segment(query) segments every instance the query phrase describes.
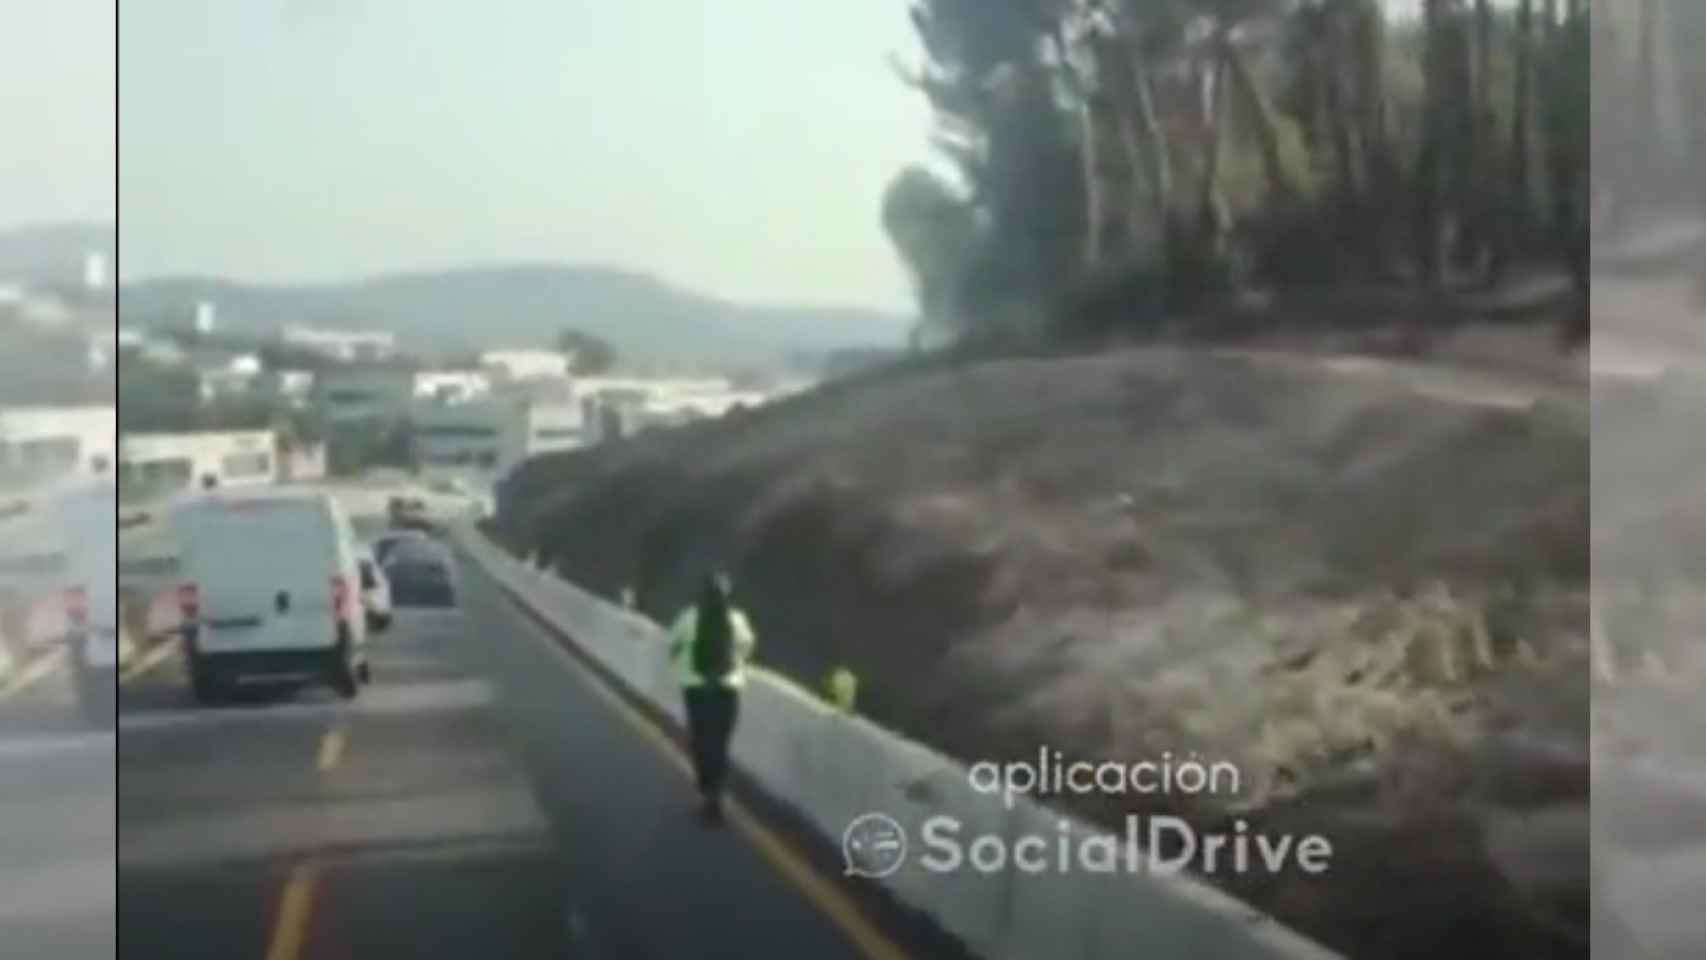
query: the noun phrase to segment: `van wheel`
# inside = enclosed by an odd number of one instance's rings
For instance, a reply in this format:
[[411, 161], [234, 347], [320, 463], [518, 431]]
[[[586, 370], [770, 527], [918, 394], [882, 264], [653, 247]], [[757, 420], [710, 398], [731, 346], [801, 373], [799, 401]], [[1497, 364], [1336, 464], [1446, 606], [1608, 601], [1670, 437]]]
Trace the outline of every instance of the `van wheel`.
[[216, 706], [223, 701], [225, 692], [223, 683], [212, 668], [204, 663], [192, 660], [190, 667], [190, 677], [193, 697], [199, 706]]
[[79, 707], [87, 723], [96, 729], [110, 729], [116, 724], [117, 702], [116, 673], [88, 667], [79, 662], [75, 682]]

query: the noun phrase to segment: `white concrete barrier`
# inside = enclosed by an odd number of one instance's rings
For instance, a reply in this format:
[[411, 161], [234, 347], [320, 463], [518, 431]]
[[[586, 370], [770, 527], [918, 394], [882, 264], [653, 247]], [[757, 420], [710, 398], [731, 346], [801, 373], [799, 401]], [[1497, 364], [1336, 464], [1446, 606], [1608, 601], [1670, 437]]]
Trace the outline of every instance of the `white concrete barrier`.
[[[839, 846], [848, 825], [863, 814], [880, 813], [902, 825], [910, 848], [904, 865], [877, 880], [901, 902], [928, 915], [976, 954], [994, 960], [1032, 960], [1043, 957], [1125, 960], [1134, 956], [1215, 960], [1336, 960], [1338, 956], [1201, 881], [1186, 876], [1084, 871], [1076, 861], [1059, 870], [1060, 840], [1074, 853], [1093, 836], [1126, 850], [1126, 839], [1023, 797], [1008, 801], [975, 787], [966, 765], [856, 716], [845, 715], [786, 677], [756, 668], [744, 695], [732, 756], [736, 765], [772, 797], [793, 809], [828, 841]], [[512, 557], [475, 532], [460, 529], [454, 537], [465, 555], [639, 697], [681, 724], [683, 709], [661, 626]], [[1043, 837], [1045, 870], [1029, 873], [1010, 860], [1018, 838]], [[997, 837], [1009, 860], [998, 869], [980, 869], [971, 854], [976, 837]], [[949, 846], [928, 841], [924, 830], [933, 819], [963, 859], [956, 869], [943, 870]]]

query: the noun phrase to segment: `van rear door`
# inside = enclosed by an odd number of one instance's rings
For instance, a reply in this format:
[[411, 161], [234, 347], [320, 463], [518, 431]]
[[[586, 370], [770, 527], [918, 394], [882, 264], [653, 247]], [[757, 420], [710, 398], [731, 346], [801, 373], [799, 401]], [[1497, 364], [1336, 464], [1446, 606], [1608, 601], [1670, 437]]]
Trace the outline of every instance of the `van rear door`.
[[111, 488], [97, 487], [77, 496], [69, 497], [62, 507], [63, 524], [69, 548], [69, 586], [81, 592], [84, 599], [87, 631], [86, 661], [101, 668], [115, 666], [119, 654], [117, 640], [119, 629], [117, 576], [118, 558], [118, 512], [115, 493]]
[[339, 575], [336, 534], [329, 503], [314, 498], [223, 497], [202, 501], [179, 515], [187, 570], [199, 596], [198, 647], [206, 653], [322, 649], [334, 644], [337, 634], [332, 581]]

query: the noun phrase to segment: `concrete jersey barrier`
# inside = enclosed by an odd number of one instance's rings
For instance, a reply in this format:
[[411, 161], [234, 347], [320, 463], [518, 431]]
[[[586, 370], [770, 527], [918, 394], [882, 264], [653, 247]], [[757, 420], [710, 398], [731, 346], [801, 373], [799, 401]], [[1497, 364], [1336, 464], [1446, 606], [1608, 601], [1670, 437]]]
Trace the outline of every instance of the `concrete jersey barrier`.
[[[902, 903], [929, 916], [977, 955], [995, 960], [1077, 959], [1124, 960], [1137, 956], [1215, 960], [1339, 960], [1339, 956], [1200, 880], [1181, 874], [1062, 872], [1027, 873], [1010, 867], [983, 873], [966, 864], [950, 872], [933, 872], [921, 864], [914, 853], [897, 871], [875, 879]], [[909, 841], [915, 841], [927, 819], [948, 815], [958, 821], [961, 837], [1065, 837], [1074, 845], [1093, 837], [1123, 845], [1126, 839], [1024, 797], [1008, 802], [974, 787], [966, 765], [854, 715], [845, 715], [787, 678], [755, 666], [745, 693], [733, 751], [734, 763], [775, 800], [785, 803], [833, 844], [842, 845], [849, 823], [866, 814], [881, 813], [902, 826]], [[462, 553], [626, 687], [680, 724], [680, 696], [668, 658], [664, 630], [652, 621], [519, 560], [470, 529], [453, 534]]]

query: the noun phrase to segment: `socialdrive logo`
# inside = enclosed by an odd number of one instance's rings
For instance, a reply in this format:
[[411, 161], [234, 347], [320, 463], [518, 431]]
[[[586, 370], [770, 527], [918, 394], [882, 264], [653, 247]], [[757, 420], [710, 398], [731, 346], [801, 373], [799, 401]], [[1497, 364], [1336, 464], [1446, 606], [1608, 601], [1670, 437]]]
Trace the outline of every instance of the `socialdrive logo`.
[[844, 831], [842, 846], [845, 866], [845, 875], [881, 879], [893, 875], [903, 866], [907, 855], [907, 833], [900, 823], [886, 814], [873, 812], [860, 815], [852, 820]]

